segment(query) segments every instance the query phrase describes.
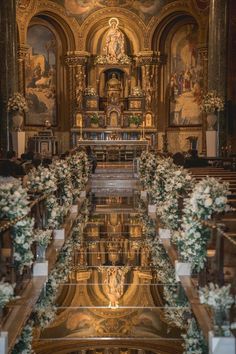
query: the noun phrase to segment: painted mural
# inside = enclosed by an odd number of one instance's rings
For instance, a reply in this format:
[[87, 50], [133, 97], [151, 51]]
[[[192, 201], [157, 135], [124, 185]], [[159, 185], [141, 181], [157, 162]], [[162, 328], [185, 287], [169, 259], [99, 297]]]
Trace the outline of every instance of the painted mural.
[[191, 24], [183, 26], [177, 30], [172, 39], [171, 44], [171, 51], [170, 55], [171, 59], [170, 94], [170, 126], [188, 126], [201, 124], [201, 118], [200, 107], [203, 82], [203, 71], [197, 56], [197, 36], [198, 34], [196, 25]]
[[27, 34], [27, 41], [29, 48], [26, 63], [26, 97], [28, 102], [29, 110], [26, 120], [26, 124], [31, 125], [43, 125], [46, 120], [50, 121], [52, 125], [56, 125], [56, 41], [53, 33], [46, 27], [42, 25], [35, 25], [30, 27]]
[[56, 2], [64, 5], [68, 14], [71, 15], [76, 16], [80, 23], [84, 21], [86, 17], [87, 17], [93, 12], [100, 9], [110, 6], [115, 6], [119, 7], [126, 8], [134, 12], [142, 18], [144, 22], [148, 22], [152, 16], [157, 16], [160, 12], [163, 6], [173, 1], [174, 0], [55, 0]]

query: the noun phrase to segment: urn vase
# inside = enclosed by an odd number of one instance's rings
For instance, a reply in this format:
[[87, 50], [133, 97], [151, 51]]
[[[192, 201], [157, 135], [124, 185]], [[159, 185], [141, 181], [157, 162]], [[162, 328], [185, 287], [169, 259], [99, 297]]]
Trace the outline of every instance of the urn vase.
[[207, 121], [208, 125], [207, 130], [216, 130], [215, 127], [215, 125], [217, 121], [217, 116], [213, 113], [209, 113], [207, 116]]
[[13, 126], [13, 130], [16, 131], [21, 131], [21, 129], [24, 119], [23, 114], [21, 112], [17, 111], [17, 112], [13, 114], [12, 118]]

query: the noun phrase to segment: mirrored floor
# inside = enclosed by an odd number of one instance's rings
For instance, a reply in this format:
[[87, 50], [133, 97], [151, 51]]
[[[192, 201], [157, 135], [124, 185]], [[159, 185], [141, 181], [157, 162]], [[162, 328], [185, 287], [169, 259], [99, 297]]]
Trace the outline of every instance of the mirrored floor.
[[[67, 282], [60, 284], [59, 295], [56, 302], [57, 308], [56, 319], [46, 328], [40, 334], [36, 343], [36, 353], [47, 353], [47, 349], [40, 351], [40, 347], [46, 348], [59, 340], [66, 345], [76, 342], [78, 347], [84, 341], [91, 346], [93, 342], [98, 340], [97, 344], [107, 341], [112, 341], [116, 348], [89, 349], [89, 347], [83, 350], [83, 354], [96, 353], [126, 353], [130, 354], [141, 353], [152, 353], [152, 346], [156, 348], [153, 352], [160, 353], [182, 353], [180, 330], [167, 321], [165, 315], [165, 303], [163, 292], [174, 287], [180, 304], [183, 296], [183, 289], [172, 284], [161, 284], [153, 267], [149, 248], [143, 234], [142, 222], [137, 209], [138, 193], [134, 190], [127, 196], [122, 193], [101, 196], [101, 189], [97, 194], [95, 190], [90, 193], [91, 211], [88, 221], [81, 236], [81, 244], [74, 248], [70, 273]], [[139, 347], [119, 348], [118, 343], [125, 344], [127, 340]], [[142, 349], [142, 343], [151, 343], [148, 350]], [[81, 351], [65, 351], [65, 353], [82, 353]]]

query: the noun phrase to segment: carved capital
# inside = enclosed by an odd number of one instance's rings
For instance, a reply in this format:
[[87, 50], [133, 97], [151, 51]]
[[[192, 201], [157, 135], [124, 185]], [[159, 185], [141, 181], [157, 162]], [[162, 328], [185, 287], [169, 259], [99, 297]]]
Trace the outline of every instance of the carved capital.
[[69, 66], [75, 67], [76, 66], [80, 65], [85, 66], [88, 60], [88, 57], [91, 55], [87, 52], [83, 52], [75, 51], [73, 52], [67, 52], [67, 54], [65, 58], [65, 63]]
[[18, 55], [18, 59], [20, 60], [24, 60], [26, 57], [28, 52], [29, 46], [25, 44], [22, 44], [18, 46], [18, 51], [17, 49]]
[[152, 51], [145, 51], [137, 54], [136, 61], [137, 65], [141, 66], [146, 65], [159, 65], [161, 62], [161, 56], [160, 52]]

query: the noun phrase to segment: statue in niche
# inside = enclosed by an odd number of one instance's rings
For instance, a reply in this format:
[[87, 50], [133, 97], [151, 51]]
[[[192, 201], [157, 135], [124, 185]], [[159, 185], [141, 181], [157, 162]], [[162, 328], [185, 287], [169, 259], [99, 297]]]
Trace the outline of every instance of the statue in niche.
[[104, 49], [106, 54], [107, 62], [110, 63], [116, 63], [120, 61], [125, 55], [124, 50], [124, 34], [118, 29], [119, 21], [117, 18], [111, 18], [109, 21], [110, 30], [109, 28], [106, 38], [106, 44]]

